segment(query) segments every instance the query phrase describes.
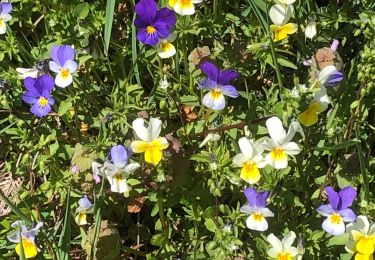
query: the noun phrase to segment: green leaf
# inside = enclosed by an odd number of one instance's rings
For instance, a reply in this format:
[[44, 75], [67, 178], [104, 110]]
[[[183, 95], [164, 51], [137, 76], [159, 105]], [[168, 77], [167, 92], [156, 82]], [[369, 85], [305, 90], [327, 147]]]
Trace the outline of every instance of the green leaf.
[[214, 221], [212, 220], [214, 219], [208, 218], [210, 219], [206, 219], [204, 223], [204, 224], [207, 229], [208, 230], [214, 233], [215, 233], [216, 229], [216, 225]]
[[67, 113], [72, 107], [73, 106], [71, 100], [65, 100], [60, 103], [58, 112], [59, 116], [61, 116]]
[[349, 140], [336, 145], [333, 145], [333, 146], [318, 148], [320, 147], [314, 148], [318, 151], [333, 151], [338, 150], [345, 149], [349, 147], [353, 146], [361, 142], [357, 139], [351, 139], [353, 140]]
[[58, 249], [59, 259], [64, 260], [70, 259], [69, 258], [69, 254], [71, 238], [71, 214], [70, 195], [71, 191], [69, 187], [69, 189], [65, 205], [66, 209], [65, 208], [64, 223], [60, 236], [58, 245]]
[[115, 4], [115, 0], [107, 0], [106, 10], [105, 21], [104, 39], [105, 45], [105, 53], [108, 53], [108, 51], [111, 35], [112, 27], [114, 12]]
[[345, 245], [349, 240], [349, 234], [342, 234], [344, 235], [334, 236], [328, 240], [328, 246], [337, 245]]
[[297, 68], [298, 67], [291, 62], [282, 58], [277, 58], [277, 61], [281, 66], [290, 68], [296, 70]]
[[90, 9], [88, 8], [90, 7], [88, 3], [84, 3], [77, 5], [74, 9], [74, 14], [78, 19], [82, 20], [86, 18], [88, 14]]

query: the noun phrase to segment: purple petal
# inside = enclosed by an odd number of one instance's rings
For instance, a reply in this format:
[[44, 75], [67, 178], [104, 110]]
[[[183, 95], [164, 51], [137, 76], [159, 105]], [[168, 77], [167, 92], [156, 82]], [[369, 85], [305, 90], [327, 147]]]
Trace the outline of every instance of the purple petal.
[[154, 19], [157, 12], [157, 3], [153, 0], [141, 0], [136, 4], [135, 9], [136, 14], [137, 14], [145, 21], [149, 24], [151, 24]]
[[343, 74], [341, 72], [337, 71], [336, 72], [329, 76], [327, 80], [325, 81], [324, 86], [327, 87], [335, 86], [338, 83], [343, 80]]
[[239, 95], [235, 87], [231, 85], [224, 85], [226, 86], [222, 86], [221, 89], [222, 93], [227, 96], [234, 98], [237, 98]]
[[339, 41], [336, 39], [334, 39], [331, 45], [331, 49], [334, 51], [336, 51], [339, 45]]
[[58, 62], [53, 61], [49, 61], [49, 69], [54, 72], [57, 73], [59, 73], [62, 67]]
[[77, 70], [78, 66], [78, 65], [75, 61], [71, 60], [67, 60], [63, 66], [65, 68], [71, 73], [73, 73]]
[[39, 102], [37, 102], [31, 107], [30, 112], [39, 117], [43, 117], [47, 115], [51, 111], [51, 107], [48, 103], [46, 106], [42, 107], [39, 104]]
[[244, 189], [244, 193], [248, 201], [250, 206], [254, 208], [258, 207], [257, 206], [257, 195], [258, 195], [255, 189], [251, 187]]
[[211, 89], [218, 87], [217, 82], [214, 81], [208, 78], [206, 78], [206, 79], [199, 83], [198, 86], [202, 89], [208, 90]]
[[37, 79], [35, 79], [31, 77], [26, 77], [24, 81], [24, 85], [27, 90], [35, 89], [34, 85], [36, 80]]
[[224, 71], [220, 71], [218, 77], [218, 83], [221, 85], [226, 85], [231, 81], [235, 79], [240, 76], [240, 74], [233, 70], [222, 70]]
[[156, 22], [158, 23], [154, 23], [154, 25], [153, 25], [157, 31], [157, 35], [158, 34], [160, 38], [166, 39], [170, 34], [170, 29], [167, 24], [160, 22]]
[[343, 219], [343, 221], [348, 222], [352, 222], [356, 220], [356, 216], [354, 212], [350, 209], [349, 208], [341, 210], [337, 213], [339, 213]]
[[137, 39], [140, 41], [144, 44], [146, 44], [154, 46], [158, 43], [159, 40], [158, 33], [156, 32], [152, 34], [148, 34], [145, 27], [141, 29], [140, 28], [137, 34]]
[[304, 66], [311, 66], [312, 64], [312, 60], [310, 59], [306, 59], [308, 60], [304, 60], [303, 63]]
[[7, 14], [11, 12], [12, 10], [12, 4], [8, 3], [2, 3], [4, 2], [0, 3], [0, 14]]
[[93, 178], [96, 184], [98, 184], [101, 180], [99, 175], [95, 173], [93, 173]]
[[38, 102], [40, 95], [36, 90], [30, 90], [28, 91], [24, 94], [22, 96], [22, 100], [26, 103], [30, 104], [34, 104]]
[[53, 60], [63, 66], [67, 60], [74, 60], [75, 52], [73, 48], [71, 46], [67, 45], [64, 45], [60, 46], [53, 46], [51, 50], [51, 56]]
[[344, 188], [338, 193], [338, 195], [340, 198], [339, 209], [345, 209], [352, 205], [353, 202], [357, 195], [357, 194], [356, 190], [352, 187], [350, 186], [348, 186]]
[[268, 191], [258, 192], [256, 203], [258, 208], [266, 208], [267, 203], [267, 199], [269, 195], [269, 192]]
[[35, 83], [34, 86], [39, 92], [39, 93], [43, 93], [45, 91], [50, 91], [53, 89], [54, 85], [54, 80], [51, 76], [47, 75], [43, 75], [37, 78]]
[[128, 158], [128, 156], [126, 148], [122, 145], [116, 145], [118, 146], [113, 146], [111, 149], [111, 158], [114, 164], [119, 167], [123, 167], [127, 164]]
[[157, 23], [161, 23], [165, 24], [169, 31], [170, 32], [172, 31], [176, 24], [176, 18], [175, 13], [171, 10], [167, 8], [161, 8], [157, 13], [155, 18], [154, 21], [155, 25]]
[[207, 76], [207, 77], [216, 82], [218, 81], [219, 69], [212, 63], [208, 61], [206, 61], [200, 64], [200, 68]]
[[142, 19], [142, 17], [139, 17], [134, 20], [134, 25], [138, 28], [146, 28], [148, 24], [147, 22]]
[[334, 210], [337, 210], [338, 208], [339, 203], [340, 199], [338, 195], [333, 188], [329, 186], [330, 187], [326, 187], [325, 190], [329, 199], [331, 205]]
[[331, 205], [329, 204], [324, 204], [326, 205], [322, 205], [317, 208], [317, 212], [322, 215], [327, 217], [328, 216], [329, 216], [334, 213], [336, 212], [333, 210]]

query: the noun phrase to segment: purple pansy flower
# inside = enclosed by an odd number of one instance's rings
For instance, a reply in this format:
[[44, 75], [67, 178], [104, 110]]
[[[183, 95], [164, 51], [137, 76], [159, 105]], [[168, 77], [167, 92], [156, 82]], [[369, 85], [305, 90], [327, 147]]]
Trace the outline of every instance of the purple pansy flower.
[[230, 70], [224, 70], [220, 71], [213, 63], [206, 61], [200, 65], [200, 69], [206, 74], [207, 78], [200, 83], [199, 84], [199, 88], [210, 91], [205, 95], [203, 99], [203, 103], [205, 106], [214, 110], [222, 110], [225, 106], [225, 100], [224, 95], [234, 98], [238, 97], [238, 93], [235, 87], [228, 83], [240, 76], [236, 71]]
[[2, 2], [0, 4], [0, 34], [4, 34], [6, 31], [6, 22], [10, 20], [11, 20], [12, 16], [9, 14], [12, 10], [12, 6], [10, 3], [6, 3]]
[[267, 199], [269, 195], [269, 191], [258, 192], [253, 188], [249, 188], [245, 189], [244, 193], [248, 201], [248, 203], [240, 208], [240, 211], [251, 215], [246, 219], [246, 226], [250, 229], [260, 231], [264, 231], [268, 229], [268, 224], [265, 218], [268, 217], [273, 217], [274, 213], [272, 212], [266, 207], [267, 203]]
[[36, 79], [28, 77], [24, 80], [24, 84], [27, 91], [23, 94], [22, 99], [25, 102], [32, 105], [30, 111], [34, 114], [39, 117], [44, 117], [52, 110], [51, 106], [55, 103], [54, 99], [50, 95], [50, 94], [54, 86], [54, 82], [53, 78], [48, 75], [42, 75]]
[[345, 233], [345, 226], [344, 222], [351, 222], [356, 220], [356, 216], [354, 212], [349, 208], [352, 204], [357, 194], [356, 190], [352, 186], [347, 186], [337, 193], [332, 187], [326, 187], [325, 190], [329, 199], [330, 204], [323, 205], [317, 208], [317, 211], [323, 216], [327, 217], [324, 221], [322, 225], [323, 229], [330, 234], [335, 235], [339, 235]]
[[325, 87], [332, 87], [336, 85], [341, 81], [343, 80], [343, 74], [337, 70], [337, 68], [333, 65], [328, 65], [321, 70], [318, 76], [318, 82]]
[[60, 87], [64, 88], [70, 85], [73, 81], [72, 74], [78, 69], [78, 64], [74, 61], [75, 51], [71, 46], [67, 45], [60, 46], [53, 46], [51, 50], [51, 55], [52, 61], [49, 62], [49, 67], [51, 71], [57, 73], [55, 80], [55, 84]]
[[159, 38], [166, 39], [171, 33], [176, 23], [176, 17], [173, 11], [167, 8], [162, 8], [159, 10], [157, 10], [157, 3], [153, 0], [141, 0], [135, 7], [136, 14], [138, 15], [133, 24], [138, 28], [137, 39], [143, 43], [154, 46], [159, 42]]

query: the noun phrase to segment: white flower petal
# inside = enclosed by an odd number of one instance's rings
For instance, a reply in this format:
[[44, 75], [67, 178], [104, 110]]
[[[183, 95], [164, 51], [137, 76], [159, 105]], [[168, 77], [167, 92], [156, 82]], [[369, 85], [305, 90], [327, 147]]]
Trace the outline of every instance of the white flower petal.
[[62, 72], [60, 72], [56, 75], [55, 82], [56, 86], [64, 88], [68, 86], [73, 82], [73, 78], [71, 74], [70, 73], [69, 71], [68, 74], [69, 72], [68, 76], [64, 77], [62, 76]]
[[126, 165], [124, 169], [124, 172], [129, 173], [131, 173], [138, 169], [140, 166], [140, 164], [138, 163], [131, 163], [127, 165]]
[[256, 215], [252, 214], [247, 218], [246, 223], [247, 228], [251, 229], [252, 230], [260, 231], [264, 231], [268, 229], [268, 224], [267, 220], [263, 217], [262, 216], [261, 220], [257, 220], [257, 217], [253, 217]]
[[279, 118], [274, 116], [274, 117], [269, 118], [266, 122], [266, 127], [267, 125], [268, 132], [272, 140], [277, 144], [281, 145], [285, 139], [286, 137], [286, 133], [281, 121]]
[[291, 246], [294, 242], [296, 238], [296, 234], [292, 231], [290, 232], [282, 239], [282, 243], [284, 250], [288, 250], [292, 247]]
[[247, 159], [251, 160], [253, 156], [254, 150], [252, 144], [248, 138], [244, 137], [241, 137], [238, 142], [240, 149], [242, 153]]
[[258, 209], [258, 212], [262, 214], [264, 217], [274, 217], [274, 213], [267, 208], [261, 208], [263, 209]]
[[272, 233], [271, 234], [267, 236], [267, 239], [271, 246], [276, 250], [273, 251], [282, 252], [283, 250], [283, 246], [281, 241]]
[[290, 18], [291, 14], [286, 7], [280, 4], [275, 4], [270, 8], [269, 15], [273, 23], [273, 24], [281, 26], [282, 25], [286, 24], [287, 22]]
[[144, 119], [142, 118], [138, 118], [133, 121], [132, 126], [133, 130], [134, 130], [137, 137], [143, 141], [148, 142], [152, 141], [150, 137], [148, 129], [145, 127], [144, 123]]
[[160, 119], [156, 118], [150, 118], [149, 125], [147, 130], [148, 130], [151, 141], [157, 139], [159, 136], [161, 131], [162, 121]]
[[255, 212], [255, 209], [248, 204], [245, 205], [240, 208], [240, 211], [244, 213], [251, 214]]
[[294, 142], [291, 142], [284, 144], [282, 147], [287, 155], [296, 155], [300, 153], [301, 151], [298, 145]]
[[345, 225], [343, 221], [341, 219], [340, 222], [336, 224], [331, 221], [331, 217], [327, 217], [323, 222], [322, 226], [323, 230], [324, 230], [328, 233], [334, 235], [339, 235], [344, 234], [345, 230]]
[[322, 84], [324, 84], [329, 77], [338, 70], [336, 68], [334, 65], [329, 65], [325, 67], [320, 71], [320, 72], [318, 76], [318, 81]]
[[244, 164], [248, 161], [246, 157], [241, 153], [242, 154], [236, 154], [238, 155], [234, 156], [233, 160], [233, 164], [237, 167], [243, 167], [243, 163]]

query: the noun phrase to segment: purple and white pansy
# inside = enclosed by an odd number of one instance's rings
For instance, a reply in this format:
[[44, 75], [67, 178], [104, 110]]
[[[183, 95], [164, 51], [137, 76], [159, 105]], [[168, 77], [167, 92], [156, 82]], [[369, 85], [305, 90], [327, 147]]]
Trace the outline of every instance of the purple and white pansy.
[[205, 61], [200, 65], [200, 69], [206, 74], [207, 78], [199, 83], [199, 87], [204, 90], [209, 90], [209, 92], [205, 95], [203, 99], [203, 103], [205, 106], [214, 110], [220, 110], [224, 109], [225, 105], [225, 100], [224, 96], [228, 96], [233, 98], [237, 98], [239, 94], [234, 86], [229, 83], [241, 75], [233, 70], [219, 70], [219, 68], [209, 61]]
[[244, 213], [250, 214], [246, 221], [246, 227], [252, 230], [263, 231], [268, 230], [268, 223], [265, 217], [273, 217], [275, 214], [266, 207], [267, 203], [267, 199], [269, 195], [269, 191], [257, 192], [254, 188], [250, 187], [250, 188], [245, 189], [244, 193], [248, 201], [248, 203], [240, 208], [240, 211]]
[[317, 208], [318, 213], [328, 218], [323, 221], [322, 228], [328, 233], [334, 235], [342, 235], [345, 231], [345, 226], [344, 222], [352, 222], [356, 220], [356, 216], [354, 212], [349, 208], [352, 204], [357, 195], [356, 191], [352, 186], [348, 186], [337, 192], [331, 187], [326, 187], [325, 190], [327, 194], [330, 203], [321, 206]]
[[13, 17], [9, 14], [12, 10], [12, 4], [10, 3], [1, 2], [0, 5], [0, 34], [5, 34], [7, 29], [7, 26], [6, 22], [10, 21], [12, 18]]
[[78, 64], [74, 61], [75, 51], [71, 46], [67, 45], [60, 46], [53, 46], [51, 50], [51, 55], [52, 61], [49, 62], [49, 67], [51, 71], [57, 73], [55, 80], [55, 84], [60, 87], [64, 88], [70, 85], [73, 81], [72, 74], [78, 69]]

